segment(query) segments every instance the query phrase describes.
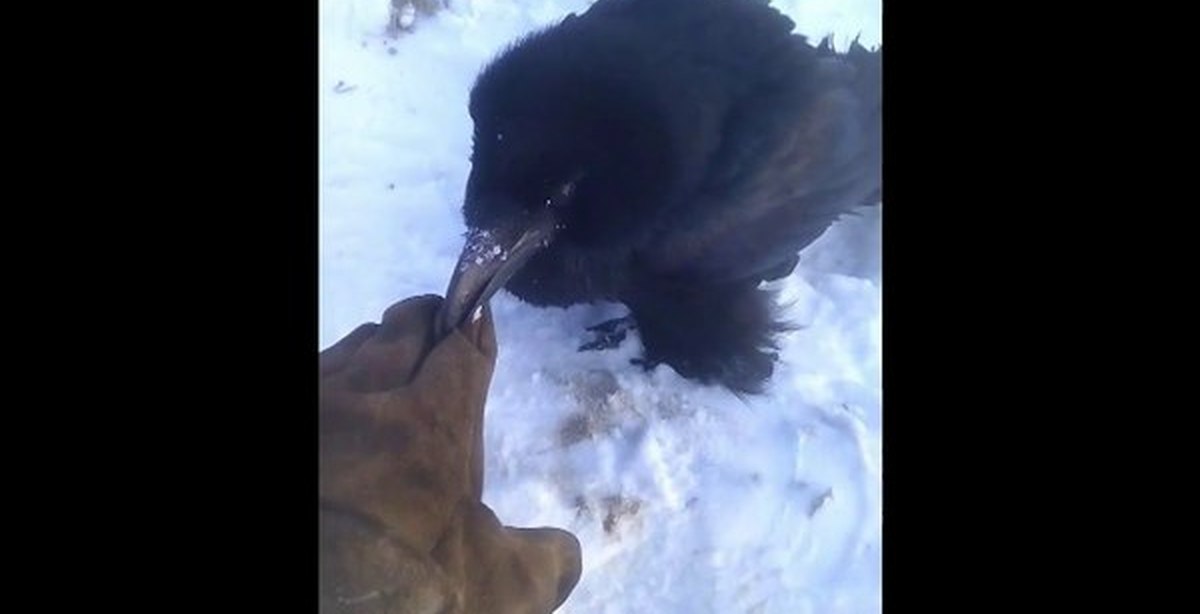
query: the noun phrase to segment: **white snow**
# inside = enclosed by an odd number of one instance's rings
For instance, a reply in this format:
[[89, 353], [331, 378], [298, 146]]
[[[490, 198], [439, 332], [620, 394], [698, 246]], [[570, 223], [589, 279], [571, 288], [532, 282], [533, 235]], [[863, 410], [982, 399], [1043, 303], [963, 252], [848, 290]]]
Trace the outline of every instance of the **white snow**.
[[[471, 262], [476, 265], [482, 265], [498, 258], [502, 261], [506, 261], [508, 257], [508, 252], [504, 250], [488, 230], [478, 230], [472, 229], [466, 233], [464, 242], [469, 256], [473, 256]], [[465, 258], [459, 263], [459, 268], [464, 270], [469, 266]]]
[[[723, 390], [696, 385], [663, 366], [648, 374], [628, 363], [641, 349], [636, 331], [615, 351], [578, 353], [584, 327], [626, 313], [619, 304], [536, 309], [503, 292], [491, 301], [501, 350], [487, 405], [485, 500], [507, 525], [555, 525], [575, 532], [583, 545], [584, 574], [561, 613], [677, 612], [854, 613], [881, 611], [881, 400], [880, 207], [843, 219], [805, 252], [794, 275], [775, 283], [791, 319], [803, 328], [783, 338], [782, 358], [768, 396], [742, 400]], [[469, 166], [471, 122], [466, 110], [469, 88], [479, 68], [512, 39], [590, 5], [586, 0], [458, 0], [435, 17], [419, 16], [409, 34], [388, 35], [389, 0], [320, 0], [320, 128], [319, 343], [324, 349], [363, 322], [378, 320], [386, 306], [409, 295], [444, 292], [464, 239], [459, 209]], [[880, 0], [774, 0], [813, 39], [833, 32], [839, 48], [858, 35], [866, 46], [880, 43]]]

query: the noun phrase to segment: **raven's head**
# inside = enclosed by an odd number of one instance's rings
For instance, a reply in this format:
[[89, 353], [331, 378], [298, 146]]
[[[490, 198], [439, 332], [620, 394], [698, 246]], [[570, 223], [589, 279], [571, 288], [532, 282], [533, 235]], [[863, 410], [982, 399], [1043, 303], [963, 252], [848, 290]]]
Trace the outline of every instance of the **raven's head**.
[[443, 314], [443, 330], [449, 330], [506, 284], [511, 277], [549, 245], [563, 243], [583, 249], [608, 250], [643, 240], [671, 200], [676, 170], [661, 84], [647, 82], [650, 77], [612, 41], [591, 40], [587, 33], [569, 33], [566, 25], [529, 37], [499, 57], [480, 74], [471, 93], [470, 112], [474, 125], [472, 168], [467, 184], [463, 212], [468, 229], [467, 241], [451, 281]]

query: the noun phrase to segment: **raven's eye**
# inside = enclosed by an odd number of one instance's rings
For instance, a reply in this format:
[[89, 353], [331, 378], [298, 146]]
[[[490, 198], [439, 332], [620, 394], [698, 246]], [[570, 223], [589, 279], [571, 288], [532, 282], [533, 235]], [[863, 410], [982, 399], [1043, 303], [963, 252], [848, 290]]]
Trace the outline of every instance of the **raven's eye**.
[[576, 188], [577, 180], [572, 180], [560, 185], [556, 188], [552, 190], [551, 194], [545, 199], [545, 205], [552, 207], [562, 207], [568, 204]]

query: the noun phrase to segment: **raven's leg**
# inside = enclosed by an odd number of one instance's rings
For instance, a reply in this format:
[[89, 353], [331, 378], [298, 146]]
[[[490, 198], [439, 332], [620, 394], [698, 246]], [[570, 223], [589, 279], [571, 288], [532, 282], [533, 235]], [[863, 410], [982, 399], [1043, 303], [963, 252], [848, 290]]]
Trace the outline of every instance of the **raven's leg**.
[[686, 285], [671, 283], [649, 285], [627, 302], [637, 323], [645, 351], [641, 364], [648, 368], [665, 362], [686, 378], [723, 385], [736, 392], [754, 393], [761, 392], [772, 373], [777, 356], [774, 336], [790, 328], [778, 320], [773, 293], [757, 289], [757, 282], [716, 285]]
[[579, 347], [578, 351], [604, 350], [616, 348], [624, 341], [628, 331], [636, 328], [636, 324], [631, 315], [621, 317], [608, 320], [587, 328], [586, 330], [595, 333], [592, 341], [585, 343]]

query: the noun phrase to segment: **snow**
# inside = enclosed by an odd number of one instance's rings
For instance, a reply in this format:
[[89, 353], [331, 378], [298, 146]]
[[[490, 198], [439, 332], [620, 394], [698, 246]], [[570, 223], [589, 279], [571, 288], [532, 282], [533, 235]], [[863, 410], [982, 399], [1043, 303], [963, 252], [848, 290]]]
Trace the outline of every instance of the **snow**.
[[[466, 233], [464, 242], [472, 263], [476, 265], [481, 265], [492, 261], [498, 258], [502, 261], [506, 261], [509, 253], [503, 249], [488, 230], [478, 230], [472, 229]], [[460, 262], [459, 269], [464, 270], [469, 266], [466, 259]]]
[[[585, 327], [626, 313], [622, 306], [609, 304], [553, 309], [531, 307], [502, 292], [491, 300], [500, 350], [487, 408], [485, 500], [509, 526], [560, 526], [575, 533], [583, 545], [584, 574], [560, 613], [645, 612], [861, 613], [881, 611], [881, 207], [845, 218], [805, 251], [794, 274], [773, 284], [799, 330], [784, 337], [780, 363], [767, 396], [740, 398], [722, 390], [688, 382], [663, 365], [648, 374], [628, 363], [641, 349], [636, 331], [615, 351], [578, 353]], [[434, 16], [419, 15], [410, 33], [389, 35], [389, 0], [320, 0], [320, 95], [319, 343], [324, 349], [363, 322], [378, 320], [386, 306], [409, 295], [444, 292], [464, 240], [459, 210], [468, 169], [472, 125], [466, 110], [469, 88], [479, 68], [514, 38], [590, 5], [586, 0], [458, 0]], [[880, 0], [775, 0], [812, 39], [833, 32], [839, 48], [858, 35], [865, 46], [880, 43]]]

